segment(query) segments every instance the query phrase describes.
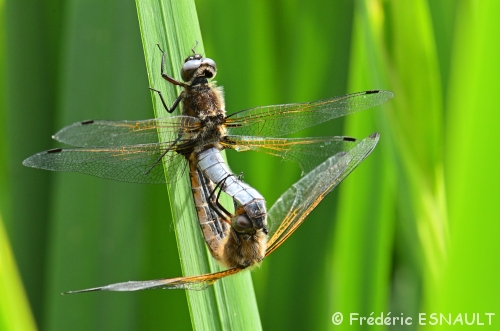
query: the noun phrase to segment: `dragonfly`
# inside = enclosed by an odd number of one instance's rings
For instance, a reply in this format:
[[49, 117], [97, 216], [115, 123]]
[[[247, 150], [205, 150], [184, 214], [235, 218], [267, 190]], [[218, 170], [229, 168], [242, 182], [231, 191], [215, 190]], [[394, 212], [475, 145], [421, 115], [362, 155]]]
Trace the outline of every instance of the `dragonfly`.
[[[265, 246], [265, 257], [271, 254], [293, 234], [320, 202], [348, 176], [374, 149], [379, 140], [379, 133], [374, 133], [357, 143], [353, 148], [346, 152], [340, 152], [330, 157], [302, 177], [286, 191], [281, 195], [268, 212], [269, 218], [278, 226], [270, 229], [270, 239]], [[202, 290], [212, 285], [220, 279], [233, 275], [246, 269], [247, 267], [240, 266], [217, 272], [200, 275], [142, 281], [131, 281], [80, 290], [66, 292], [62, 294], [71, 294], [96, 291], [134, 291], [150, 289], [175, 289]], [[213, 238], [221, 232], [211, 231], [209, 227], [202, 227], [205, 239], [211, 249], [218, 250], [220, 241]], [[197, 202], [202, 206], [211, 197], [207, 195], [210, 191], [200, 191]], [[200, 222], [205, 221], [206, 217], [200, 217]], [[210, 213], [210, 209], [204, 209]]]
[[[393, 97], [392, 91], [372, 90], [311, 102], [258, 107], [226, 115], [223, 91], [211, 81], [217, 73], [216, 61], [196, 53], [186, 58], [181, 70], [182, 82], [165, 73], [165, 52], [157, 45], [162, 53], [161, 74], [165, 80], [184, 89], [169, 108], [160, 90], [152, 89], [160, 98], [167, 112], [172, 113], [182, 101], [182, 115], [138, 121], [107, 121], [89, 120], [75, 123], [64, 128], [52, 137], [57, 140], [77, 147], [68, 149], [58, 148], [35, 154], [23, 161], [24, 166], [56, 171], [78, 172], [119, 181], [142, 183], [156, 183], [175, 182], [186, 171], [189, 163], [194, 163], [211, 182], [215, 183], [237, 203], [238, 212], [247, 216], [252, 225], [252, 229], [268, 233], [265, 201], [261, 194], [234, 175], [223, 161], [220, 151], [227, 148], [242, 151], [254, 150], [277, 156], [285, 160], [297, 162], [305, 174], [332, 155], [352, 148], [357, 142], [355, 138], [343, 136], [304, 138], [281, 138], [287, 135], [327, 121], [384, 103]], [[169, 178], [165, 177], [163, 167], [159, 166], [162, 161]]]

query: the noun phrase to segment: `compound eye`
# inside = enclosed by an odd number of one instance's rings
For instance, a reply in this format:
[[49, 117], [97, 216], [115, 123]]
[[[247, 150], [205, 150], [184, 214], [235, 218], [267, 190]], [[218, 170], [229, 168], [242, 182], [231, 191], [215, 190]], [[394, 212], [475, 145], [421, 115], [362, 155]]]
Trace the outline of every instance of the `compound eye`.
[[199, 59], [194, 59], [192, 60], [186, 61], [182, 68], [181, 73], [181, 77], [182, 77], [184, 81], [189, 81], [192, 77], [193, 73], [201, 66], [202, 61]]
[[216, 69], [216, 65], [215, 61], [209, 58], [203, 58], [202, 63], [202, 64], [206, 64], [214, 68], [215, 69]]
[[202, 62], [200, 59], [194, 59], [187, 61], [183, 66], [182, 70], [185, 71], [195, 70], [196, 69], [200, 67]]
[[232, 221], [233, 226], [237, 232], [245, 232], [253, 227], [253, 225], [249, 218], [245, 215], [239, 215]]

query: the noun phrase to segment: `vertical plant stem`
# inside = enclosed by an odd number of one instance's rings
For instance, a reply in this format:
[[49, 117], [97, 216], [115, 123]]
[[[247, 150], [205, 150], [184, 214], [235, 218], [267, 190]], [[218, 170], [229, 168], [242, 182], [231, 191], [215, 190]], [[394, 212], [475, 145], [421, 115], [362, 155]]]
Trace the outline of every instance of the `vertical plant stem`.
[[[136, 2], [150, 86], [162, 91], [167, 100], [173, 101], [181, 91], [161, 78], [160, 71], [161, 54], [155, 45], [159, 43], [166, 53], [166, 71], [178, 79], [180, 66], [192, 47], [198, 42], [197, 53], [204, 53], [194, 1], [177, 1], [137, 0]], [[194, 329], [221, 330], [231, 329], [242, 330], [261, 330], [260, 320], [250, 275], [246, 272], [218, 282], [212, 287], [203, 291], [187, 291], [189, 308]], [[168, 185], [169, 194], [183, 275], [196, 275], [219, 270], [219, 266], [214, 263], [205, 246], [197, 220], [187, 171], [180, 181]], [[152, 94], [156, 117], [162, 117], [166, 115], [158, 97]]]

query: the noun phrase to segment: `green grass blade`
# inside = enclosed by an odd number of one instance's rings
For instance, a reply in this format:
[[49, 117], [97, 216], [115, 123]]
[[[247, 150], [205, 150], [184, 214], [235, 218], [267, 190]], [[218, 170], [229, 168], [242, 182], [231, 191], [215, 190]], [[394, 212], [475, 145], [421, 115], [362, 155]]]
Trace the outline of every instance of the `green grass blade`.
[[[379, 112], [374, 127], [381, 131], [380, 157], [371, 170], [371, 175], [364, 178], [355, 176], [349, 184], [342, 187], [347, 193], [343, 196], [339, 219], [343, 226], [338, 233], [345, 233], [337, 243], [336, 253], [341, 263], [338, 267], [339, 278], [344, 281], [335, 287], [343, 294], [338, 299], [334, 299], [336, 310], [353, 311], [366, 315], [374, 311], [389, 311], [411, 315], [418, 313], [425, 295], [418, 290], [423, 283], [427, 294], [433, 293], [445, 259], [448, 239], [446, 209], [444, 202], [444, 182], [442, 165], [443, 109], [442, 85], [429, 9], [425, 1], [411, 2], [392, 2], [383, 7], [381, 2], [358, 1], [357, 33], [354, 50], [352, 83], [357, 86], [354, 90], [373, 88], [386, 88], [394, 91], [395, 97], [387, 106], [385, 112]], [[405, 286], [395, 287], [391, 302], [386, 293], [392, 290], [387, 281], [394, 271], [394, 281]], [[349, 135], [358, 130], [352, 126], [357, 120], [355, 115], [348, 118]], [[393, 261], [393, 247], [399, 248], [398, 255]], [[355, 127], [365, 127], [369, 122], [359, 123]], [[393, 199], [395, 192], [399, 192], [397, 200]], [[354, 279], [345, 275], [358, 275]], [[367, 191], [360, 194], [360, 187]]]
[[37, 174], [20, 165], [23, 159], [38, 150], [42, 150], [47, 144], [41, 137], [50, 137], [55, 101], [55, 91], [56, 73], [52, 70], [56, 64], [57, 54], [54, 48], [45, 47], [50, 43], [50, 38], [59, 34], [44, 28], [46, 22], [43, 13], [46, 8], [42, 3], [26, 3], [2, 1], [2, 39], [4, 43], [1, 60], [5, 61], [2, 66], [2, 116], [2, 146], [7, 148], [2, 156], [3, 168], [7, 173], [1, 185], [5, 193], [1, 205], [4, 222], [19, 270], [37, 323], [42, 319], [44, 311], [43, 304], [44, 261], [47, 249], [49, 201], [49, 195], [45, 191], [42, 195], [37, 188], [49, 186], [50, 173]]
[[395, 247], [400, 250], [395, 265], [395, 282], [406, 285], [396, 288], [392, 304], [398, 306], [398, 310], [408, 314], [416, 314], [427, 304], [426, 299], [431, 298], [435, 291], [446, 260], [449, 236], [448, 229], [448, 220], [445, 202], [444, 169], [443, 170], [444, 109], [443, 82], [430, 9], [427, 1], [417, 1], [412, 3], [402, 2], [392, 2], [387, 12], [388, 24], [391, 28], [391, 37], [383, 41], [395, 49], [384, 56], [384, 62], [389, 82], [396, 96], [393, 103], [393, 111], [387, 113], [392, 148], [396, 153], [395, 168], [398, 179], [397, 218], [395, 218]]
[[479, 3], [467, 1], [459, 4], [457, 13], [450, 79], [450, 87], [447, 97], [447, 122], [445, 163], [449, 217], [453, 222], [450, 232], [452, 238], [448, 262], [440, 284], [439, 291], [429, 310], [436, 311], [448, 311], [453, 313], [478, 312], [487, 329], [489, 320], [483, 313], [497, 313], [492, 322], [494, 326], [500, 309], [499, 298], [500, 294], [498, 260], [500, 225], [498, 221], [498, 190], [500, 179], [498, 175], [500, 147], [498, 140], [498, 124], [500, 120], [498, 105], [498, 80], [500, 48], [497, 37], [500, 25], [497, 14], [500, 10], [500, 4], [496, 1], [487, 1]]
[[2, 295], [0, 298], [0, 330], [37, 330], [35, 322], [31, 313], [28, 301], [22, 285], [21, 279], [16, 266], [14, 257], [11, 250], [8, 238], [3, 225], [3, 221], [0, 214], [0, 291]]
[[[155, 44], [159, 42], [166, 53], [166, 70], [179, 80], [180, 65], [198, 40], [197, 52], [204, 54], [194, 2], [190, 1], [169, 2], [149, 1], [137, 0], [137, 7], [150, 85], [155, 88], [165, 92], [166, 99], [173, 101], [180, 91], [160, 77], [160, 68], [161, 54]], [[260, 329], [260, 320], [252, 285], [250, 274], [246, 272], [221, 281], [205, 291], [196, 292], [187, 290], [187, 295], [194, 329], [203, 330]], [[214, 264], [212, 259], [205, 246], [198, 223], [187, 173], [185, 177], [179, 182], [169, 185], [169, 195], [172, 208], [179, 252], [184, 275], [196, 275], [219, 270], [218, 266]], [[153, 95], [155, 109], [157, 116], [166, 116], [165, 112], [157, 95]]]

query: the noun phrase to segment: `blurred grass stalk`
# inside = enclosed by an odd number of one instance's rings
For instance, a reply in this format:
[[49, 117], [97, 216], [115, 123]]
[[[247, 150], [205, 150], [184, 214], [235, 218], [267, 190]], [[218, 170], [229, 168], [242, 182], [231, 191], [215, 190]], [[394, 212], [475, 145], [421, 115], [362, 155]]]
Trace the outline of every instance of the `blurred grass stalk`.
[[496, 312], [496, 318], [492, 323], [497, 324], [500, 307], [500, 294], [498, 260], [500, 225], [498, 214], [498, 190], [500, 186], [499, 165], [500, 146], [498, 136], [499, 113], [498, 98], [498, 74], [500, 70], [500, 46], [498, 35], [500, 24], [498, 17], [500, 10], [500, 1], [463, 1], [458, 4], [452, 49], [452, 60], [450, 66], [449, 90], [446, 96], [447, 109], [446, 110], [447, 130], [445, 138], [445, 164], [449, 213], [449, 218], [453, 221], [450, 232], [453, 239], [450, 246], [449, 258], [445, 267], [441, 285], [431, 308], [455, 312], [479, 312], [483, 323], [488, 326], [484, 313]]
[[17, 269], [14, 257], [12, 253], [7, 235], [4, 227], [2, 218], [0, 213], [0, 293], [3, 293], [0, 297], [0, 330], [37, 330], [23, 286], [22, 282]]
[[[172, 74], [174, 78], [178, 78], [179, 68], [195, 43], [199, 43], [195, 51], [204, 55], [203, 46], [194, 1], [172, 1], [138, 0], [136, 2], [150, 86], [165, 92], [167, 103], [173, 102], [181, 90], [163, 80], [160, 74], [161, 53], [156, 46], [158, 42], [166, 53], [166, 71]], [[259, 314], [253, 289], [250, 273], [245, 272], [218, 282], [213, 286], [203, 291], [186, 291], [188, 300], [193, 327], [198, 330], [261, 330]], [[201, 235], [194, 206], [187, 170], [180, 182], [168, 184], [169, 197], [172, 208], [180, 259], [184, 275], [197, 275], [221, 270], [219, 266], [214, 262], [206, 247]], [[158, 96], [152, 93], [156, 117], [164, 117], [166, 114]], [[180, 114], [180, 106], [175, 113]]]
[[[426, 1], [411, 2], [359, 0], [357, 4], [351, 82], [352, 90], [359, 90], [358, 86], [389, 86], [396, 95], [375, 121], [382, 131], [379, 152], [384, 154], [375, 167], [356, 171], [356, 175], [342, 186], [339, 216], [339, 236], [334, 252], [338, 277], [334, 293], [340, 294], [333, 302], [334, 312], [339, 310], [369, 314], [373, 311], [392, 311], [393, 315], [417, 316], [418, 312], [487, 312], [498, 308], [499, 289], [494, 280], [498, 273], [492, 264], [499, 227], [498, 222], [490, 222], [499, 215], [491, 198], [500, 184], [490, 155], [498, 155], [498, 142], [493, 150], [487, 143], [499, 139], [495, 136], [498, 114], [498, 104], [495, 100], [500, 49], [497, 36], [499, 25], [493, 14], [500, 11], [499, 2], [478, 3], [464, 0], [458, 4], [456, 23], [453, 8], [428, 8], [433, 5]], [[365, 124], [352, 116], [347, 119], [347, 133], [352, 134]], [[481, 137], [482, 143], [474, 144], [474, 137]], [[358, 195], [359, 188], [369, 191]], [[451, 58], [439, 58], [449, 53]], [[362, 176], [369, 171], [371, 176]]]
[[351, 70], [350, 90], [359, 90], [367, 86], [375, 87], [388, 86], [396, 97], [376, 113], [375, 124], [369, 125], [371, 120], [359, 121], [354, 116], [346, 119], [346, 132], [353, 134], [367, 126], [381, 128], [381, 138], [379, 149], [372, 157], [376, 163], [368, 169], [366, 165], [357, 171], [354, 177], [342, 186], [338, 219], [340, 232], [335, 251], [339, 280], [335, 290], [341, 294], [334, 302], [334, 311], [358, 312], [366, 316], [375, 311], [390, 311], [414, 316], [422, 307], [424, 298], [431, 299], [442, 274], [448, 246], [448, 225], [446, 209], [443, 163], [444, 112], [442, 83], [429, 8], [426, 1], [390, 2], [359, 0], [356, 8]]
[[[427, 304], [425, 300], [431, 300], [437, 288], [442, 274], [448, 248], [448, 223], [445, 199], [445, 191], [443, 163], [445, 127], [443, 121], [444, 112], [443, 79], [440, 69], [435, 37], [430, 9], [428, 2], [419, 0], [411, 3], [403, 2], [391, 2], [388, 9], [388, 23], [392, 28], [392, 40], [388, 40], [382, 49], [389, 50], [392, 46], [395, 51], [390, 54], [381, 54], [383, 70], [396, 95], [393, 105], [398, 111], [388, 112], [387, 116], [393, 147], [397, 154], [395, 175], [398, 179], [395, 197], [397, 197], [396, 246], [402, 248], [402, 244], [408, 245], [399, 255], [394, 276], [395, 283], [408, 284], [407, 288], [418, 294], [414, 298], [412, 306], [404, 306], [406, 290], [395, 294], [403, 312], [416, 312]], [[383, 30], [374, 27], [377, 32], [376, 43], [382, 43]], [[416, 292], [420, 281], [423, 285], [423, 293]]]

